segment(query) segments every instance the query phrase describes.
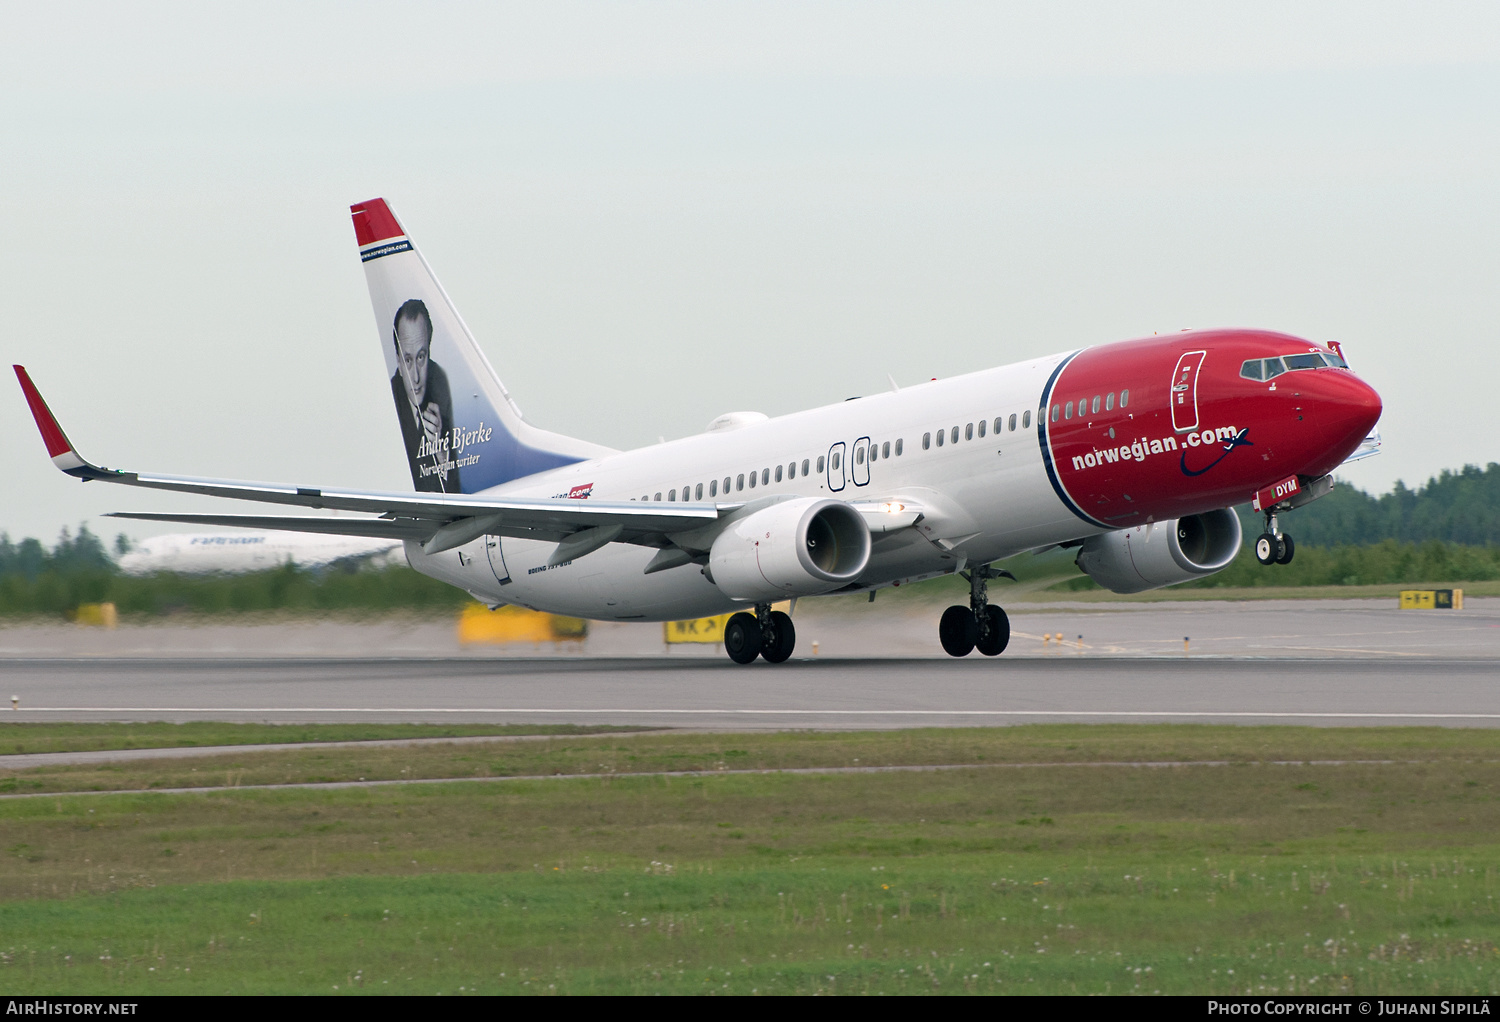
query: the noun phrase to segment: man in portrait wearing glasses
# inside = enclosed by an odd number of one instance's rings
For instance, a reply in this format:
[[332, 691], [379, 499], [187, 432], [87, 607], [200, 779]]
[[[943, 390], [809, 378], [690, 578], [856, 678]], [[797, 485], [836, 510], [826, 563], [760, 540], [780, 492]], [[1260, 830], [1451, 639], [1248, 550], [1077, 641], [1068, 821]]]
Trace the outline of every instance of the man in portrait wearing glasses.
[[394, 317], [393, 338], [397, 360], [397, 371], [391, 383], [415, 487], [418, 491], [460, 493], [459, 471], [447, 446], [448, 434], [452, 427], [452, 402], [446, 374], [430, 357], [433, 323], [424, 303], [416, 298], [401, 304]]

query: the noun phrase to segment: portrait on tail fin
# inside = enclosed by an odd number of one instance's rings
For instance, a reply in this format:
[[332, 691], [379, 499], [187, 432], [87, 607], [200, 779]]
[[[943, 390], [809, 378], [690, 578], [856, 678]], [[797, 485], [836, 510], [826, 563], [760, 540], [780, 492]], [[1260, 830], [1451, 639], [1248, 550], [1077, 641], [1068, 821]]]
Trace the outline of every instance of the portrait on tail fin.
[[431, 358], [432, 320], [424, 302], [418, 299], [404, 301], [395, 314], [391, 333], [398, 367], [391, 383], [415, 489], [419, 491], [461, 493], [459, 470], [449, 449], [449, 432], [453, 425], [452, 398], [446, 374]]

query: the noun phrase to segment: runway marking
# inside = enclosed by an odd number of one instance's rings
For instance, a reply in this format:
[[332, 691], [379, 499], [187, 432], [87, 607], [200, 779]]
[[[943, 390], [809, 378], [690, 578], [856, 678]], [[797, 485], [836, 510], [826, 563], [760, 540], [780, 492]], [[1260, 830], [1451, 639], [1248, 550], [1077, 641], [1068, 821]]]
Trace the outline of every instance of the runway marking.
[[405, 708], [293, 707], [250, 708], [222, 707], [29, 707], [11, 714], [14, 720], [28, 713], [106, 713], [367, 714], [439, 715], [458, 714], [562, 715], [777, 716], [954, 716], [993, 717], [1226, 718], [1449, 719], [1500, 720], [1500, 713], [1364, 712], [1324, 711], [1060, 710], [833, 709], [737, 709], [715, 708], [692, 709], [564, 708]]
[[1156, 769], [1182, 767], [1261, 766], [1411, 765], [1436, 761], [1356, 760], [1329, 760], [1325, 761], [1127, 761], [1028, 763], [933, 764], [848, 767], [772, 768], [704, 771], [660, 771], [435, 778], [408, 778], [367, 781], [307, 782], [196, 787], [38, 792], [0, 795], [0, 800], [105, 795], [200, 794], [227, 792], [298, 789], [329, 790], [402, 786], [419, 784], [494, 783], [536, 781], [648, 778], [685, 779], [730, 776], [808, 775], [830, 775], [949, 771], [983, 769], [1075, 768], [1087, 767]]

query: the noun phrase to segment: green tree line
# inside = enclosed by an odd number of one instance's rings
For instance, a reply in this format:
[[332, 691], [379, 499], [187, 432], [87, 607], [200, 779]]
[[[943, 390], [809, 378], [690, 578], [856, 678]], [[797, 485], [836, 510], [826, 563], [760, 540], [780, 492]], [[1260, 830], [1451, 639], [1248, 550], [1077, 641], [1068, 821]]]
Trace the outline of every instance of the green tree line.
[[[1483, 468], [1470, 464], [1457, 471], [1445, 470], [1414, 491], [1398, 480], [1390, 492], [1376, 496], [1340, 481], [1328, 495], [1281, 517], [1281, 527], [1294, 536], [1300, 558], [1307, 547], [1361, 546], [1392, 540], [1404, 543], [1440, 542], [1476, 546], [1500, 544], [1500, 464], [1492, 463]], [[1256, 536], [1263, 530], [1263, 519], [1246, 506], [1240, 510], [1247, 535]]]
[[[435, 612], [459, 608], [472, 600], [465, 592], [414, 572], [404, 565], [375, 569], [348, 570], [336, 566], [317, 570], [288, 565], [271, 570], [240, 574], [179, 575], [171, 572], [138, 577], [121, 574], [99, 539], [82, 525], [74, 536], [65, 529], [51, 551], [31, 537], [17, 543], [0, 533], [0, 615], [67, 615], [84, 603], [113, 602], [121, 614], [219, 613], [280, 610], [309, 612], [409, 610]], [[116, 540], [117, 551], [124, 552], [129, 543]]]

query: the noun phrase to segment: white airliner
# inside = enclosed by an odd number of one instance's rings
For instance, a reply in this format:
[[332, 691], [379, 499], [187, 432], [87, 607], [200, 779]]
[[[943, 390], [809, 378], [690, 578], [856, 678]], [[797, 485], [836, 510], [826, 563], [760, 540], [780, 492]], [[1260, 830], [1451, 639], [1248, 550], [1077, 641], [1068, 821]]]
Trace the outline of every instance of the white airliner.
[[1340, 350], [1279, 333], [1243, 329], [1197, 330], [1075, 350], [779, 417], [737, 411], [715, 419], [701, 435], [624, 452], [546, 431], [526, 422], [418, 250], [383, 199], [351, 208], [415, 492], [381, 492], [166, 476], [100, 468], [77, 454], [22, 367], [15, 368], [53, 462], [80, 479], [362, 514], [362, 518], [130, 513], [128, 518], [402, 540], [412, 568], [466, 590], [487, 605], [511, 604], [573, 616], [627, 621], [684, 619], [738, 610], [725, 627], [727, 653], [738, 663], [785, 661], [795, 648], [793, 621], [771, 603], [823, 594], [867, 592], [955, 572], [970, 581], [970, 605], [949, 607], [939, 625], [939, 641], [950, 655], [1000, 654], [1010, 637], [1007, 616], [987, 599], [992, 562], [1022, 552], [1074, 546], [1079, 567], [1113, 592], [1136, 592], [1202, 577], [1228, 566], [1242, 544], [1239, 520], [1229, 507], [1253, 500], [1266, 519], [1255, 553], [1264, 564], [1289, 562], [1295, 549], [1276, 516], [1328, 491], [1331, 471], [1375, 439], [1381, 399], [1344, 363]]
[[160, 572], [171, 572], [184, 574], [253, 572], [292, 564], [306, 568], [319, 568], [341, 561], [378, 563], [401, 548], [397, 540], [264, 531], [226, 531], [214, 533], [171, 534], [152, 537], [134, 544], [117, 562], [121, 572], [130, 575], [145, 575]]

